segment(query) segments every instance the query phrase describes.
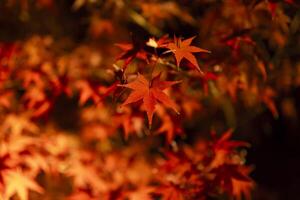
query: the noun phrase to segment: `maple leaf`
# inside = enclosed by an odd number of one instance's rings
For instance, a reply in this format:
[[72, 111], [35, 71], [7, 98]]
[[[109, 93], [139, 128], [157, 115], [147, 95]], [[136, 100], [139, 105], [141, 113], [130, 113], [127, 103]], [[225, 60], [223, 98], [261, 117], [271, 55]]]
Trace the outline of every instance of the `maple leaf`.
[[0, 43], [0, 62], [3, 58], [10, 59], [11, 56], [12, 58], [12, 55], [16, 52], [17, 48], [17, 45], [13, 43]]
[[276, 105], [274, 101], [274, 99], [276, 96], [277, 95], [275, 91], [270, 87], [266, 87], [262, 92], [261, 99], [263, 103], [264, 103], [271, 112], [274, 117], [277, 118], [279, 114], [278, 115], [278, 111]]
[[189, 62], [193, 64], [199, 72], [203, 73], [199, 66], [197, 61], [195, 57], [192, 53], [199, 53], [201, 52], [210, 53], [210, 51], [194, 46], [190, 46], [192, 41], [195, 37], [192, 37], [182, 41], [181, 38], [178, 38], [174, 37], [174, 43], [169, 43], [167, 48], [175, 55], [177, 66], [179, 66], [183, 58], [187, 59]]
[[200, 77], [200, 81], [203, 86], [204, 94], [207, 95], [208, 95], [208, 89], [209, 89], [208, 85], [209, 81], [213, 81], [217, 80], [218, 76], [215, 74], [211, 72], [208, 72], [206, 73], [202, 76]]
[[213, 148], [215, 150], [219, 150], [221, 149], [226, 151], [230, 151], [235, 148], [238, 147], [247, 147], [250, 145], [246, 142], [240, 141], [230, 141], [229, 139], [231, 138], [233, 130], [231, 129], [229, 129], [229, 130], [224, 133], [223, 133], [221, 137], [217, 139], [216, 137], [216, 133], [213, 131], [211, 134], [214, 141]]
[[46, 87], [45, 76], [42, 76], [42, 72], [41, 71], [27, 70], [23, 70], [25, 71], [21, 71], [18, 75], [19, 77], [22, 81], [22, 85], [25, 89], [30, 87], [31, 86], [37, 87], [39, 89], [44, 89]]
[[91, 187], [97, 191], [104, 191], [108, 188], [107, 187], [106, 183], [99, 177], [96, 167], [92, 163], [88, 165], [83, 164], [80, 160], [75, 159], [70, 161], [70, 167], [67, 171], [66, 174], [71, 177], [73, 177], [73, 185], [79, 188], [86, 188]]
[[123, 51], [117, 58], [117, 60], [125, 60], [125, 62], [123, 67], [125, 70], [127, 66], [134, 58], [138, 58], [142, 60], [147, 61], [147, 54], [145, 50], [143, 49], [145, 45], [140, 42], [133, 39], [133, 44], [129, 43], [120, 43], [115, 45], [117, 46], [123, 50]]
[[84, 105], [90, 98], [96, 104], [98, 104], [101, 99], [99, 94], [98, 93], [96, 88], [91, 85], [88, 81], [83, 80], [79, 80], [76, 84], [76, 86], [80, 93], [79, 98], [79, 105]]
[[142, 200], [140, 199], [147, 200], [152, 200], [152, 196], [151, 198], [150, 193], [154, 191], [154, 188], [146, 186], [145, 186], [141, 188], [138, 188], [137, 190], [129, 192], [129, 196], [128, 194], [129, 200]]
[[36, 153], [31, 153], [23, 158], [25, 163], [29, 168], [32, 175], [37, 175], [42, 169], [45, 173], [49, 173], [49, 167], [47, 161], [47, 157], [44, 156], [40, 154]]
[[177, 108], [177, 106], [174, 101], [169, 98], [163, 91], [164, 90], [169, 87], [175, 84], [180, 83], [180, 81], [161, 81], [160, 78], [160, 74], [153, 78], [151, 82], [148, 81], [143, 75], [139, 74], [135, 81], [132, 82], [127, 84], [121, 85], [118, 86], [129, 88], [133, 90], [133, 91], [122, 105], [123, 106], [142, 100], [143, 102], [144, 109], [146, 110], [149, 123], [150, 128], [151, 127], [153, 115], [156, 107], [157, 101], [158, 101], [167, 107], [171, 108], [176, 112], [178, 113]]
[[9, 170], [9, 171], [5, 173], [4, 178], [5, 186], [4, 199], [9, 199], [15, 195], [16, 194], [19, 196], [20, 200], [28, 200], [28, 194], [29, 190], [31, 190], [39, 193], [43, 193], [43, 188], [42, 188], [30, 177], [29, 177], [22, 172], [20, 171], [15, 171]]
[[[167, 158], [165, 159], [164, 159], [160, 165], [159, 172], [157, 178], [163, 183], [167, 185], [171, 184], [171, 186], [176, 183], [176, 187], [180, 185], [180, 187], [186, 185], [187, 182], [186, 182], [189, 178], [195, 172], [193, 164], [191, 161], [184, 152], [181, 151], [177, 153], [176, 153], [168, 151], [163, 154]], [[193, 181], [188, 183], [190, 186], [196, 183], [197, 182]]]
[[224, 44], [232, 49], [233, 53], [235, 56], [239, 56], [239, 51], [241, 47], [241, 44], [246, 44], [250, 46], [255, 46], [256, 44], [254, 40], [249, 36], [251, 29], [243, 29], [234, 32], [222, 38], [221, 43], [225, 43]]
[[10, 108], [12, 103], [11, 99], [14, 94], [12, 93], [14, 92], [8, 91], [4, 91], [0, 93], [0, 106], [4, 107], [5, 108]]
[[[251, 198], [251, 191], [254, 187], [255, 185], [253, 180], [248, 181], [244, 181], [233, 177], [231, 180], [232, 182], [232, 194], [237, 200], [241, 200], [243, 199], [242, 196], [244, 196], [246, 200], [250, 200]], [[247, 175], [251, 172], [253, 168], [251, 167], [244, 167], [239, 169], [241, 174]]]
[[102, 100], [104, 98], [105, 98], [111, 94], [112, 94], [112, 95], [114, 98], [117, 92], [116, 89], [117, 91], [117, 86], [119, 83], [119, 81], [116, 81], [108, 87], [104, 86], [100, 86], [99, 85], [98, 90], [101, 95]]
[[213, 168], [219, 167], [225, 163], [228, 156], [235, 148], [240, 147], [248, 147], [249, 145], [248, 143], [241, 141], [231, 141], [229, 140], [232, 134], [232, 129], [230, 129], [224, 133], [218, 140], [216, 137], [216, 133], [214, 132], [211, 133], [212, 136], [214, 141], [212, 147], [214, 151], [214, 158], [211, 163], [210, 166]]
[[21, 133], [27, 131], [25, 132], [37, 133], [39, 130], [38, 126], [29, 120], [27, 116], [25, 115], [23, 115], [9, 114], [5, 119], [1, 128], [3, 132], [9, 131], [12, 135], [20, 135]]
[[165, 35], [163, 36], [157, 40], [154, 37], [150, 38], [149, 39], [146, 44], [148, 46], [155, 48], [166, 48], [168, 44], [170, 39], [169, 39], [167, 35]]
[[97, 122], [95, 123], [88, 123], [88, 126], [83, 127], [82, 132], [83, 137], [87, 140], [93, 140], [97, 139], [100, 140], [104, 140], [108, 138], [110, 136], [114, 134], [115, 134], [115, 127], [105, 124]]
[[[10, 169], [10, 167], [8, 161], [10, 157], [10, 155], [4, 151], [2, 150], [4, 145], [0, 143], [0, 145], [2, 148], [0, 150], [0, 194], [2, 194], [4, 189], [4, 175], [3, 171], [4, 172], [9, 169]], [[1, 200], [1, 195], [0, 198]]]
[[254, 188], [254, 184], [251, 178], [250, 179], [248, 175], [250, 171], [251, 172], [252, 168], [247, 166], [239, 165], [225, 164], [213, 170], [216, 174], [215, 180], [217, 184], [219, 184], [224, 191], [228, 193], [233, 195], [236, 199], [241, 199], [242, 194], [244, 194], [246, 198], [246, 199], [250, 199], [250, 191]]
[[125, 110], [121, 113], [116, 114], [113, 119], [114, 119], [115, 123], [122, 126], [123, 127], [125, 139], [127, 140], [130, 134], [134, 132], [138, 134], [141, 134], [142, 132], [144, 118], [143, 117], [132, 112], [132, 110], [128, 108], [129, 109], [122, 109]]
[[38, 117], [44, 114], [50, 110], [51, 106], [51, 102], [47, 97], [44, 91], [36, 87], [34, 87], [30, 89], [26, 91], [27, 92], [23, 95], [22, 99], [28, 109], [32, 109], [33, 113], [32, 114], [33, 117]]
[[162, 121], [162, 125], [160, 127], [157, 131], [158, 134], [162, 134], [165, 133], [166, 135], [167, 143], [170, 144], [173, 140], [176, 134], [177, 135], [182, 135], [183, 133], [183, 131], [181, 127], [180, 126], [180, 121], [169, 115], [165, 112], [163, 108], [160, 107], [159, 112], [158, 112]]
[[7, 150], [11, 155], [18, 154], [25, 150], [28, 150], [29, 147], [33, 145], [34, 145], [35, 140], [33, 140], [33, 138], [25, 136], [14, 136], [16, 137], [11, 137], [5, 145], [7, 149]]
[[155, 193], [162, 195], [161, 199], [164, 200], [185, 200], [184, 195], [182, 190], [173, 184], [169, 184], [169, 185], [159, 187], [157, 192]]

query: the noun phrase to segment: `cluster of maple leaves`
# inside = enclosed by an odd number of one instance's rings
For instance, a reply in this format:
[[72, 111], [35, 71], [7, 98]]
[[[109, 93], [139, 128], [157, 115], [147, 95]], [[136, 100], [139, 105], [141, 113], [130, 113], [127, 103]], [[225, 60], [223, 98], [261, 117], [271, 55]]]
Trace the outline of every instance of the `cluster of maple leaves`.
[[[95, 49], [80, 47], [69, 55], [54, 55], [53, 42], [50, 37], [34, 37], [24, 43], [5, 44], [1, 45], [1, 107], [3, 122], [1, 126], [0, 164], [0, 184], [1, 198], [7, 200], [15, 197], [24, 200], [43, 197], [77, 199], [193, 199], [197, 198], [204, 199], [209, 196], [225, 194], [241, 199], [244, 194], [248, 199], [255, 183], [247, 176], [251, 169], [244, 165], [244, 158], [236, 148], [248, 146], [244, 142], [229, 141], [230, 131], [218, 139], [213, 133], [214, 141], [203, 141], [193, 147], [185, 145], [179, 147], [174, 140], [178, 136], [185, 136], [180, 115], [191, 117], [197, 106], [197, 99], [186, 96], [185, 88], [191, 73], [204, 82], [215, 76], [211, 73], [202, 72], [195, 57], [196, 53], [209, 53], [209, 51], [191, 45], [194, 38], [182, 39], [177, 37], [171, 38], [165, 36], [157, 40], [151, 37], [145, 44], [138, 46], [131, 44], [117, 44], [122, 50], [113, 67], [105, 68], [102, 72], [111, 76], [102, 79], [95, 75], [92, 65], [96, 66], [101, 58]], [[55, 124], [49, 122], [49, 117], [61, 95], [77, 99], [78, 105], [81, 109], [80, 120], [83, 125], [78, 130], [80, 137], [69, 136]], [[114, 149], [109, 139], [117, 136], [120, 129], [125, 133], [120, 136], [127, 141], [135, 136], [150, 137], [129, 148]], [[173, 150], [157, 150], [152, 155], [148, 147], [155, 146], [156, 133], [165, 135], [166, 146], [173, 146]], [[65, 191], [53, 192], [53, 185], [63, 182], [71, 188]], [[177, 80], [164, 80], [173, 77]], [[91, 66], [87, 71], [86, 64]], [[147, 114], [146, 121], [143, 112]], [[97, 140], [97, 146], [92, 144]]]
[[[105, 12], [109, 11], [120, 18], [129, 19], [156, 37], [152, 37], [142, 40], [133, 34], [131, 43], [103, 44], [83, 43], [72, 46], [64, 40], [57, 40], [50, 36], [32, 36], [25, 40], [8, 43], [0, 43], [0, 117], [2, 121], [0, 128], [0, 200], [18, 199], [23, 200], [36, 199], [105, 200], [138, 200], [142, 199], [183, 200], [219, 198], [250, 199], [255, 183], [249, 176], [252, 169], [245, 161], [247, 143], [230, 139], [232, 134], [231, 129], [220, 135], [212, 131], [209, 140], [195, 130], [204, 124], [198, 124], [199, 113], [208, 117], [217, 107], [223, 111], [227, 127], [235, 127], [236, 120], [234, 107], [236, 103], [255, 112], [265, 107], [277, 118], [278, 112], [274, 99], [277, 95], [275, 85], [283, 85], [269, 81], [269, 74], [273, 75], [276, 62], [272, 62], [267, 50], [273, 48], [276, 55], [280, 56], [291, 35], [297, 32], [297, 17], [292, 19], [284, 13], [285, 6], [298, 6], [297, 2], [287, 0], [282, 2], [272, 1], [241, 1], [231, 0], [222, 2], [206, 1], [191, 1], [193, 5], [211, 4], [216, 7], [216, 11], [206, 10], [201, 19], [197, 19], [179, 5], [185, 5], [186, 1], [133, 1], [113, 0], [103, 1], [76, 0], [72, 8], [76, 10], [96, 4]], [[95, 8], [91, 17], [88, 32], [93, 39], [108, 39], [112, 34], [115, 38], [122, 25], [102, 17]], [[171, 21], [177, 18], [191, 26], [197, 27], [198, 20], [201, 26], [198, 37], [162, 36], [163, 21]], [[300, 72], [296, 76], [286, 68], [287, 72], [280, 76], [285, 84], [300, 84], [298, 77]], [[29, 1], [25, 0], [19, 1], [7, 0], [8, 6], [14, 6], [20, 2], [22, 12], [29, 12]], [[57, 4], [52, 0], [37, 0], [37, 7], [53, 8]], [[73, 119], [70, 130], [61, 126], [64, 122], [63, 118]], [[75, 101], [74, 113], [67, 113], [69, 106]], [[191, 138], [192, 142], [187, 142], [185, 138]], [[268, 24], [267, 29], [261, 24]]]
[[[222, 194], [227, 194], [240, 200], [244, 194], [248, 199], [255, 183], [247, 176], [252, 169], [244, 164], [244, 155], [235, 149], [239, 147], [246, 147], [247, 143], [230, 140], [231, 131], [225, 132], [220, 139], [212, 132], [213, 141], [201, 141], [192, 147], [187, 145], [175, 152], [171, 151], [151, 152], [148, 147], [152, 142], [140, 142], [128, 148], [124, 148], [104, 152], [84, 147], [78, 138], [48, 127], [47, 130], [41, 130], [33, 124], [17, 116], [10, 115], [12, 119], [25, 121], [19, 132], [11, 132], [1, 141], [0, 158], [1, 162], [0, 169], [0, 183], [1, 199], [7, 200], [15, 197], [22, 200], [33, 199], [67, 199], [71, 200], [118, 199], [130, 199], [134, 200], [143, 199], [177, 199], [181, 200], [188, 199], [205, 199], [209, 196], [218, 196]], [[39, 137], [32, 135], [45, 131], [43, 135]]]

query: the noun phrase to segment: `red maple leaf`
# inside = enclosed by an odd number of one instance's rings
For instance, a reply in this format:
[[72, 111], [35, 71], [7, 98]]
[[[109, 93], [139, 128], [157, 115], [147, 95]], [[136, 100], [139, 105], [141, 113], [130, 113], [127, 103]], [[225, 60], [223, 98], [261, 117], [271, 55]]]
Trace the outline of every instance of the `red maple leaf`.
[[17, 45], [13, 43], [0, 43], [0, 60], [4, 59], [2, 58], [10, 59], [10, 58], [17, 50]]
[[181, 81], [161, 81], [160, 78], [160, 74], [155, 77], [149, 82], [143, 75], [139, 74], [136, 80], [132, 82], [127, 84], [121, 85], [120, 86], [129, 88], [133, 90], [133, 91], [122, 105], [123, 106], [142, 100], [143, 102], [144, 109], [146, 110], [148, 118], [149, 124], [150, 127], [152, 123], [152, 118], [154, 113], [157, 102], [158, 101], [167, 107], [171, 108], [176, 112], [178, 113], [177, 108], [177, 106], [174, 101], [169, 98], [163, 91], [164, 90], [169, 87], [180, 82]]
[[212, 137], [214, 142], [213, 147], [214, 150], [221, 150], [219, 149], [226, 151], [230, 151], [238, 147], [247, 147], [250, 145], [246, 142], [240, 141], [234, 141], [228, 140], [231, 138], [232, 134], [232, 129], [230, 129], [224, 133], [223, 134], [220, 138], [217, 139], [216, 137], [216, 133], [214, 132], [211, 133]]
[[231, 153], [234, 153], [235, 149], [239, 147], [248, 147], [249, 145], [248, 143], [241, 141], [235, 141], [229, 140], [232, 134], [232, 130], [230, 129], [224, 133], [221, 137], [217, 139], [216, 137], [216, 133], [214, 132], [211, 133], [214, 141], [212, 145], [212, 148], [214, 152], [214, 156], [212, 161], [210, 165], [210, 167], [215, 168], [221, 166], [226, 163]]
[[125, 62], [123, 67], [125, 70], [127, 66], [133, 59], [138, 58], [142, 60], [147, 61], [147, 54], [145, 50], [144, 49], [145, 44], [142, 43], [133, 39], [133, 43], [120, 43], [115, 45], [117, 46], [123, 50], [123, 51], [117, 58], [117, 60], [124, 60]]
[[217, 80], [218, 76], [215, 74], [211, 72], [208, 72], [206, 73], [202, 76], [200, 78], [200, 82], [202, 85], [204, 92], [205, 95], [208, 95], [209, 88], [208, 85], [209, 81], [213, 81]]
[[234, 196], [237, 199], [241, 199], [242, 195], [244, 194], [246, 198], [246, 199], [250, 199], [250, 191], [253, 189], [254, 185], [252, 179], [247, 175], [251, 172], [252, 168], [241, 165], [237, 165], [225, 164], [213, 170], [212, 172], [216, 173], [215, 182], [217, 184], [221, 187], [223, 191]]
[[156, 192], [156, 193], [161, 195], [161, 199], [164, 200], [182, 200], [186, 199], [184, 198], [185, 196], [183, 190], [173, 184], [168, 184], [170, 185], [167, 185], [159, 187], [158, 192]]
[[163, 108], [161, 108], [158, 113], [162, 121], [162, 123], [160, 127], [157, 131], [158, 134], [165, 134], [166, 136], [166, 140], [168, 144], [172, 144], [171, 143], [176, 135], [182, 135], [183, 133], [183, 131], [181, 127], [180, 120], [172, 116], [167, 114]]
[[152, 37], [151, 39], [150, 37], [146, 44], [148, 46], [155, 48], [165, 48], [167, 47], [169, 42], [170, 42], [170, 40], [167, 35], [165, 35], [163, 36], [157, 40], [156, 39]]
[[170, 43], [168, 44], [168, 48], [175, 56], [177, 64], [178, 67], [184, 57], [186, 59], [196, 67], [198, 71], [202, 72], [195, 57], [192, 53], [196, 53], [203, 52], [210, 53], [210, 51], [194, 46], [191, 46], [191, 44], [192, 40], [196, 37], [192, 37], [182, 41], [181, 38], [178, 38], [174, 37], [174, 43]]

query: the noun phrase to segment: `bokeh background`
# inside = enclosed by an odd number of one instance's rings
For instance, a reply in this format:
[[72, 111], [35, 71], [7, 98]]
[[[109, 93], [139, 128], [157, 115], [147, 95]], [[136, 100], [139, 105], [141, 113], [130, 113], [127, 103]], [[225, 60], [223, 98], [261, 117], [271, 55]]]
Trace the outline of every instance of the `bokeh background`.
[[[218, 130], [223, 131], [229, 127], [235, 129], [234, 139], [248, 141], [251, 145], [247, 157], [247, 163], [256, 166], [251, 175], [257, 184], [252, 199], [265, 200], [286, 200], [299, 198], [300, 178], [300, 59], [300, 7], [297, 1], [253, 0], [194, 0], [162, 1], [96, 0], [1, 0], [0, 5], [0, 43], [9, 43], [28, 40], [32, 37], [51, 37], [59, 48], [68, 51], [80, 44], [91, 45], [98, 48], [101, 53], [101, 61], [103, 65], [111, 65], [115, 62], [114, 58], [119, 51], [112, 44], [133, 39], [142, 41], [151, 36], [159, 37], [165, 34], [180, 36], [184, 38], [196, 36], [196, 43], [212, 51], [211, 55], [203, 61], [202, 66], [208, 70], [218, 67], [225, 73], [232, 75], [235, 68], [246, 69], [248, 74], [256, 73], [258, 88], [270, 88], [271, 92], [253, 91], [249, 88], [242, 92], [236, 91], [224, 100], [227, 109], [216, 107], [208, 102], [204, 102], [204, 109], [197, 115], [193, 124], [186, 128], [189, 132], [206, 133], [213, 127]], [[78, 120], [76, 110], [76, 102], [62, 96], [49, 116], [63, 129], [76, 129]], [[263, 68], [257, 67], [257, 63], [250, 63], [254, 59], [258, 59]], [[258, 97], [263, 103], [252, 99]], [[64, 111], [63, 117], [60, 110]]]

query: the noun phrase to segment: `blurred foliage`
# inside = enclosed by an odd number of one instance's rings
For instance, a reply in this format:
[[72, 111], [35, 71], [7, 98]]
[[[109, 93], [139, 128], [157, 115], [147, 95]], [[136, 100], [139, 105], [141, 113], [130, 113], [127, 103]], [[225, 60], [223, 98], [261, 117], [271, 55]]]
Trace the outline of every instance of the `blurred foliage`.
[[271, 134], [273, 126], [259, 118], [266, 113], [274, 120], [283, 119], [290, 121], [290, 127], [298, 126], [299, 118], [299, 103], [290, 94], [299, 94], [300, 78], [300, 8], [300, 3], [292, 0], [192, 0], [167, 1], [151, 0], [3, 0], [0, 4], [0, 118], [3, 122], [0, 127], [0, 200], [55, 199], [85, 200], [104, 199], [110, 200], [165, 199], [250, 199], [255, 184], [248, 174], [254, 169], [245, 162], [249, 143], [229, 140], [234, 131], [233, 138], [251, 140], [256, 147], [262, 142], [253, 131], [258, 130], [250, 122], [259, 119], [257, 126], [262, 126], [266, 134]]

